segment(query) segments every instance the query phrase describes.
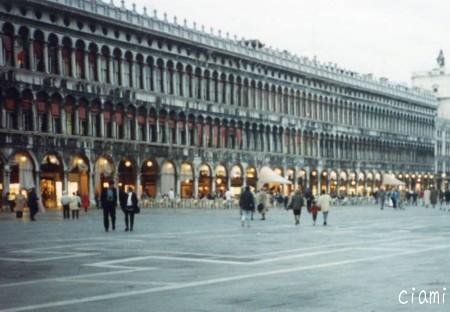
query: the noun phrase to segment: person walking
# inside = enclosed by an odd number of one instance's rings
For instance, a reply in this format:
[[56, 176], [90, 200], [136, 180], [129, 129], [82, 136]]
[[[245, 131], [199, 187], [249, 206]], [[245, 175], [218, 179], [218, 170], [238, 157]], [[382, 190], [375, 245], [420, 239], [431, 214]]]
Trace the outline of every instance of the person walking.
[[79, 217], [79, 210], [81, 206], [81, 200], [79, 196], [74, 192], [73, 192], [70, 203], [69, 205], [72, 216], [72, 220], [80, 218]]
[[9, 205], [10, 212], [13, 213], [14, 211], [15, 202], [16, 194], [14, 192], [10, 193], [8, 192], [7, 198]]
[[428, 189], [426, 189], [423, 193], [423, 202], [425, 206], [425, 208], [428, 208], [429, 207], [431, 198], [430, 199], [431, 193], [432, 192]]
[[232, 207], [232, 200], [233, 202], [232, 194], [230, 190], [227, 190], [225, 193], [225, 199], [226, 203], [225, 208], [227, 209], [231, 209]]
[[438, 196], [439, 196], [438, 192], [435, 187], [433, 187], [430, 192], [430, 203], [433, 209], [437, 207], [436, 206], [438, 202]]
[[241, 222], [242, 227], [246, 226], [244, 225], [246, 224], [248, 228], [249, 226], [250, 228], [250, 216], [252, 211], [254, 211], [255, 207], [255, 202], [254, 197], [250, 190], [250, 186], [246, 186], [243, 193], [241, 194], [239, 202], [239, 205], [242, 211]]
[[36, 221], [35, 216], [37, 213], [39, 209], [39, 202], [38, 204], [39, 199], [37, 195], [34, 187], [30, 189], [28, 196], [28, 205], [30, 212], [30, 217], [31, 221]]
[[258, 211], [261, 215], [261, 220], [265, 220], [266, 218], [266, 213], [268, 212], [269, 206], [268, 207], [269, 197], [268, 195], [263, 188], [257, 193], [256, 198], [256, 206]]
[[121, 206], [124, 212], [125, 216], [125, 230], [126, 232], [131, 231], [133, 231], [134, 223], [134, 218], [135, 214], [138, 210], [138, 201], [136, 193], [134, 192], [132, 187], [128, 187], [127, 192], [128, 193], [122, 192], [121, 197]]
[[379, 192], [378, 193], [378, 199], [380, 203], [380, 209], [383, 210], [385, 205], [386, 197], [386, 193], [384, 188], [381, 188]]
[[20, 190], [16, 197], [15, 201], [15, 205], [14, 210], [16, 214], [16, 218], [20, 219], [23, 215], [23, 211], [27, 204], [27, 200], [25, 196], [22, 194], [23, 190]]
[[172, 187], [168, 193], [168, 197], [170, 205], [170, 208], [175, 208], [175, 194], [173, 189]]
[[394, 210], [398, 208], [399, 194], [398, 190], [394, 189], [391, 193], [391, 198]]
[[67, 191], [64, 191], [60, 201], [63, 208], [63, 219], [70, 219], [70, 204], [72, 200], [73, 199], [69, 196], [68, 195]]
[[318, 215], [318, 211], [320, 211], [320, 207], [315, 199], [314, 201], [313, 199], [311, 206], [310, 210], [309, 210], [312, 215], [313, 223], [314, 227], [316, 225], [317, 215]]
[[308, 212], [310, 211], [314, 198], [314, 196], [311, 191], [310, 188], [307, 188], [305, 192], [304, 196], [306, 200], [306, 205]]
[[324, 193], [320, 195], [318, 199], [318, 205], [319, 205], [323, 215], [323, 225], [326, 226], [327, 226], [327, 220], [330, 207], [331, 199], [330, 195], [326, 193]]
[[299, 225], [302, 207], [304, 206], [304, 199], [299, 188], [296, 191], [292, 192], [289, 200], [288, 207], [292, 209], [294, 215], [295, 225]]
[[103, 209], [103, 213], [104, 227], [106, 232], [110, 231], [109, 230], [109, 218], [111, 218], [112, 228], [113, 232], [115, 229], [116, 212], [117, 200], [117, 191], [114, 186], [114, 181], [110, 181], [108, 187], [103, 190], [101, 194], [101, 204]]
[[88, 207], [89, 209], [90, 203], [89, 196], [87, 194], [83, 194], [81, 197], [81, 205], [85, 212], [86, 214], [87, 212]]

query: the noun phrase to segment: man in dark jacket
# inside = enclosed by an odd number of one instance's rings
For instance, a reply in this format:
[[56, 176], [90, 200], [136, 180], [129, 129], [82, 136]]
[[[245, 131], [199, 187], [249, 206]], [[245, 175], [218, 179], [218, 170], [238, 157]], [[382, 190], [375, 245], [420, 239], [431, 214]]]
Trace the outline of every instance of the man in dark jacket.
[[109, 217], [111, 217], [112, 229], [114, 232], [115, 228], [116, 211], [117, 201], [117, 191], [114, 186], [114, 181], [110, 181], [108, 188], [103, 189], [101, 196], [101, 203], [103, 210], [104, 227], [106, 232], [110, 231], [109, 230]]
[[301, 214], [301, 210], [304, 204], [304, 200], [300, 191], [301, 190], [297, 190], [291, 194], [290, 202], [288, 205], [293, 211], [294, 216], [295, 220], [295, 225], [299, 225], [300, 216]]
[[28, 205], [30, 212], [30, 217], [31, 221], [35, 221], [35, 216], [39, 209], [38, 202], [39, 198], [38, 198], [36, 193], [35, 188], [31, 188], [28, 197]]
[[127, 192], [128, 193], [126, 193], [122, 191], [120, 193], [120, 201], [121, 207], [125, 215], [125, 227], [126, 225], [125, 231], [133, 231], [134, 221], [134, 216], [135, 214], [138, 210], [138, 200], [135, 192], [134, 192], [132, 187], [128, 187]]
[[242, 211], [241, 222], [243, 228], [246, 222], [248, 228], [249, 226], [250, 228], [250, 223], [251, 213], [255, 208], [255, 202], [254, 197], [250, 190], [250, 186], [246, 186], [243, 193], [241, 195], [239, 203], [240, 207]]
[[310, 211], [312, 205], [313, 199], [314, 201], [314, 196], [312, 192], [308, 187], [305, 192], [304, 196], [306, 200], [306, 202], [307, 210]]

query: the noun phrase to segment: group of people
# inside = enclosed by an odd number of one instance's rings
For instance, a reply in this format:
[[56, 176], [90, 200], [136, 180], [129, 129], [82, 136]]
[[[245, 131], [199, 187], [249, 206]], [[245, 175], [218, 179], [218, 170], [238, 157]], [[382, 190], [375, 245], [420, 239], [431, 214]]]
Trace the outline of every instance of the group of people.
[[133, 231], [134, 225], [134, 218], [135, 214], [140, 212], [137, 196], [132, 187], [128, 187], [126, 191], [120, 190], [118, 195], [113, 181], [110, 181], [108, 187], [104, 189], [101, 193], [101, 206], [103, 210], [103, 214], [104, 228], [107, 233], [109, 230], [110, 220], [113, 232], [116, 226], [116, 208], [118, 200], [125, 217], [125, 231]]
[[15, 212], [17, 218], [23, 218], [23, 213], [26, 207], [30, 208], [29, 209], [31, 221], [36, 221], [35, 217], [39, 210], [39, 199], [35, 190], [35, 188], [31, 188], [27, 190], [26, 189], [22, 189], [15, 195], [13, 200], [11, 197], [12, 193], [11, 195], [8, 191], [3, 198], [3, 202], [2, 203], [3, 209], [10, 209], [10, 212]]
[[[323, 193], [316, 199], [310, 189], [307, 189], [303, 194], [298, 188], [296, 191], [292, 192], [288, 198], [287, 205], [287, 209], [293, 210], [294, 219], [295, 225], [299, 225], [302, 208], [306, 205], [307, 210], [312, 216], [314, 226], [316, 225], [317, 217], [319, 211], [322, 211], [323, 215], [323, 225], [326, 226], [331, 203], [331, 198], [329, 194]], [[249, 186], [246, 186], [239, 199], [239, 205], [241, 213], [241, 227], [250, 227], [250, 221], [253, 220], [253, 215], [256, 209], [261, 215], [261, 220], [266, 220], [266, 215], [271, 205], [271, 195], [264, 189], [262, 189], [254, 195], [251, 191]]]
[[[387, 191], [383, 188], [374, 194], [377, 201], [380, 205], [380, 209], [383, 210], [387, 203], [395, 209], [405, 209], [405, 205], [413, 206], [417, 206], [420, 200], [425, 208], [429, 208], [430, 207], [435, 208], [439, 205], [440, 210], [446, 210], [444, 204], [450, 205], [450, 190], [445, 191], [438, 190], [434, 187], [425, 190], [418, 193], [412, 190], [408, 191], [404, 189], [401, 190], [397, 188]], [[448, 210], [450, 213], [450, 208]]]
[[68, 194], [68, 192], [64, 192], [62, 197], [61, 198], [61, 204], [63, 208], [63, 219], [70, 219], [70, 212], [72, 215], [72, 219], [78, 219], [79, 217], [79, 208], [83, 208], [86, 213], [89, 206], [89, 199], [87, 195], [83, 196], [80, 196], [79, 192], [73, 192], [71, 197]]

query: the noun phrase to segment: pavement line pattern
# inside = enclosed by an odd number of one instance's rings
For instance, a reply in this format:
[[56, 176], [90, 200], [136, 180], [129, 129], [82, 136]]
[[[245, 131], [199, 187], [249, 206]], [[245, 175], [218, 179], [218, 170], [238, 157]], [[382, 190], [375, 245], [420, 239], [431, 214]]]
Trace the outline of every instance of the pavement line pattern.
[[13, 312], [28, 311], [42, 309], [65, 306], [83, 303], [93, 302], [127, 297], [165, 291], [175, 290], [223, 283], [234, 281], [249, 279], [296, 272], [321, 269], [363, 262], [368, 262], [377, 260], [423, 253], [440, 250], [449, 249], [450, 246], [444, 246], [419, 250], [388, 254], [377, 256], [364, 257], [353, 259], [306, 266], [299, 266], [285, 269], [281, 269], [241, 275], [198, 281], [177, 284], [151, 288], [123, 292], [119, 292], [102, 295], [92, 296], [76, 299], [57, 301], [19, 307], [4, 309], [0, 310], [0, 312]]

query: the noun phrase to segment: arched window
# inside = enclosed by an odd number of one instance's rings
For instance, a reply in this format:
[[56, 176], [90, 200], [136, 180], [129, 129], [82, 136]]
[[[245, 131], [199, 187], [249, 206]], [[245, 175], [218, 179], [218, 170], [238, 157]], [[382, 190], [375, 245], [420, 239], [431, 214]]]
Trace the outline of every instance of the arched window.
[[103, 46], [101, 50], [100, 65], [100, 81], [104, 83], [111, 83], [110, 70], [110, 64], [109, 59], [110, 61], [110, 55], [109, 48], [105, 46]]
[[[41, 31], [36, 31], [34, 35], [33, 48], [33, 63], [35, 64], [37, 72], [44, 72], [45, 70], [44, 49], [44, 37]], [[50, 60], [50, 54], [55, 51], [53, 51], [51, 46], [52, 42], [50, 42], [50, 37], [49, 40], [49, 44], [48, 42], [49, 47], [48, 51], [49, 55], [49, 62]], [[56, 69], [51, 68], [53, 66], [51, 65], [50, 65], [50, 68], [49, 68], [51, 73], [57, 73], [51, 71]]]
[[52, 96], [51, 103], [51, 128], [53, 131], [53, 133], [62, 133], [61, 116], [61, 98], [59, 94], [56, 94]]
[[99, 77], [97, 69], [98, 67], [98, 56], [97, 58], [98, 50], [97, 45], [96, 45], [92, 43], [89, 45], [88, 62], [88, 68], [90, 80], [99, 81]]
[[85, 52], [85, 45], [83, 41], [79, 40], [77, 40], [76, 45], [75, 57], [76, 73], [76, 77], [81, 79], [85, 79], [86, 77], [84, 62]]
[[44, 93], [39, 93], [37, 97], [36, 107], [38, 118], [37, 122], [38, 122], [37, 126], [39, 126], [37, 128], [39, 132], [48, 132], [49, 128], [48, 123], [47, 112], [48, 114], [48, 99], [46, 94]]
[[63, 68], [62, 73], [65, 76], [71, 76], [71, 78], [73, 74], [72, 71], [72, 65], [71, 56], [72, 48], [72, 44], [71, 40], [67, 37], [65, 37], [62, 42], [63, 43], [62, 52], [62, 64]]
[[97, 100], [92, 104], [91, 111], [91, 136], [96, 137], [101, 137], [101, 119], [100, 104]]
[[121, 86], [123, 85], [122, 78], [122, 72], [121, 68], [122, 58], [122, 53], [119, 49], [115, 49], [113, 55], [113, 69], [114, 79], [114, 83]]
[[133, 78], [133, 65], [132, 67], [133, 61], [133, 56], [131, 52], [129, 51], [128, 50], [125, 54], [124, 67], [124, 78], [125, 80], [123, 84], [126, 87], [132, 87], [134, 83]]
[[14, 66], [14, 27], [13, 25], [9, 23], [5, 23], [3, 26], [2, 44], [3, 50], [3, 64], [6, 66]]
[[144, 89], [144, 71], [143, 56], [140, 54], [138, 54], [136, 58], [136, 68], [137, 80], [136, 87], [140, 89]]
[[[60, 74], [60, 71], [58, 61], [58, 52], [59, 48], [58, 39], [56, 35], [54, 34], [50, 34], [48, 38], [48, 58], [49, 70], [51, 74]], [[36, 58], [36, 60], [35, 61], [37, 65], [37, 70], [40, 71], [39, 68], [39, 63]], [[34, 47], [35, 52], [35, 56], [37, 59], [36, 48], [38, 48], [39, 47]], [[35, 38], [35, 45], [36, 43], [36, 36]]]

